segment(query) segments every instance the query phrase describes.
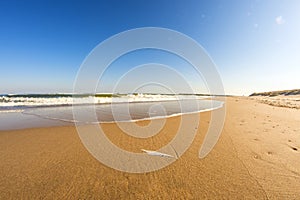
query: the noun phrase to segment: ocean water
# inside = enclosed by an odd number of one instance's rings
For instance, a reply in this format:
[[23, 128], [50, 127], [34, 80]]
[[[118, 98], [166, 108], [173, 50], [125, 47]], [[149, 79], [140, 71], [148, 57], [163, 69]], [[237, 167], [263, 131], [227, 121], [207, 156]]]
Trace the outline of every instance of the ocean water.
[[[125, 95], [99, 94], [95, 96], [91, 95], [80, 95], [74, 96], [71, 94], [36, 94], [32, 95], [0, 95], [0, 130], [7, 130], [28, 128], [35, 127], [60, 126], [65, 125], [73, 125], [75, 122], [84, 124], [95, 123], [108, 123], [116, 121], [135, 121], [145, 119], [161, 118], [189, 113], [201, 112], [209, 110], [217, 109], [223, 106], [223, 102], [209, 99], [207, 96], [189, 95], [173, 95], [151, 94], [127, 94]], [[77, 118], [74, 118], [75, 111]]]

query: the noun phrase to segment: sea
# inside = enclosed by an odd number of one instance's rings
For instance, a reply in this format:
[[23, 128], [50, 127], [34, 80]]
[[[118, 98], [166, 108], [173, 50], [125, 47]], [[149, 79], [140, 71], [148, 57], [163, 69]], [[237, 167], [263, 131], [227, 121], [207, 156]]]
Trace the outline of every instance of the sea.
[[[185, 114], [201, 112], [217, 109], [223, 106], [224, 102], [216, 100], [213, 96], [208, 96], [196, 94], [141, 94], [137, 93], [129, 94], [102, 94], [0, 94], [0, 130], [9, 130], [39, 127], [61, 126], [68, 125], [74, 125], [74, 123], [90, 124], [91, 123], [109, 123], [118, 121], [125, 122], [129, 122], [147, 119], [162, 118]], [[80, 113], [81, 117], [75, 117], [74, 112]]]

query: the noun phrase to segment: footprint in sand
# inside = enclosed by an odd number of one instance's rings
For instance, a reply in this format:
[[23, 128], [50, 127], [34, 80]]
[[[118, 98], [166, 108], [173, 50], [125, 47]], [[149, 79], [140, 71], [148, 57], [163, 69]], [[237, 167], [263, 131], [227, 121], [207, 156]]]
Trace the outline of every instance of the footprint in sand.
[[254, 154], [254, 159], [261, 159], [261, 156], [256, 154], [255, 156]]
[[297, 151], [299, 150], [295, 147], [290, 146], [291, 149], [295, 151]]
[[[286, 145], [289, 147], [294, 151], [298, 151], [298, 148], [290, 145], [288, 144]], [[291, 142], [291, 140], [288, 140], [288, 142]]]

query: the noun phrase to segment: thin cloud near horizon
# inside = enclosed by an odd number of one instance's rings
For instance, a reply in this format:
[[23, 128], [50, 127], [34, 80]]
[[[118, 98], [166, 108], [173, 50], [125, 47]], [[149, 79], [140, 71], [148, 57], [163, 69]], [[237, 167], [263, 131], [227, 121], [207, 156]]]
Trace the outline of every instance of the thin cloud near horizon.
[[275, 22], [279, 25], [281, 25], [285, 23], [285, 21], [281, 15], [277, 17], [276, 16]]

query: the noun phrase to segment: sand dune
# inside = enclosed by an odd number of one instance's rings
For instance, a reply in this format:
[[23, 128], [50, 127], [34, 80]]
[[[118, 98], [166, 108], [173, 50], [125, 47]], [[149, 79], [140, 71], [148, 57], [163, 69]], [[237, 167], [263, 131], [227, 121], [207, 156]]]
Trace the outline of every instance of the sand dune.
[[[300, 152], [300, 110], [267, 105], [250, 98], [236, 98], [228, 97], [227, 102], [227, 114], [225, 126], [217, 144], [211, 153], [203, 159], [198, 159], [198, 152], [204, 138], [210, 118], [210, 112], [200, 113], [201, 120], [196, 137], [191, 146], [184, 155], [171, 165], [159, 171], [141, 174], [131, 174], [114, 170], [100, 163], [89, 154], [82, 144], [74, 127], [62, 127], [40, 128], [0, 132], [0, 199], [142, 199], [300, 199], [300, 164], [299, 160]], [[159, 134], [147, 139], [137, 139], [122, 133], [117, 124], [105, 124], [101, 125], [109, 139], [117, 145], [127, 150], [140, 153], [142, 148], [154, 150], [167, 143], [174, 135], [180, 121], [180, 116], [167, 119], [166, 125]], [[149, 121], [142, 121], [137, 123], [142, 126], [147, 125]]]
[[272, 106], [283, 107], [298, 109], [300, 109], [300, 95], [296, 95], [288, 96], [278, 95], [280, 96], [271, 96], [273, 97], [265, 96], [260, 96], [250, 97], [254, 99], [255, 99], [259, 102], [267, 104]]
[[270, 92], [254, 93], [249, 96], [254, 99], [255, 99], [260, 102], [263, 103], [273, 106], [300, 109], [300, 89], [296, 89], [294, 90], [290, 90], [274, 91]]
[[266, 92], [254, 93], [249, 96], [270, 96], [268, 97], [278, 96], [282, 95], [285, 96], [300, 95], [300, 89], [295, 89], [291, 90], [284, 90], [276, 91]]

